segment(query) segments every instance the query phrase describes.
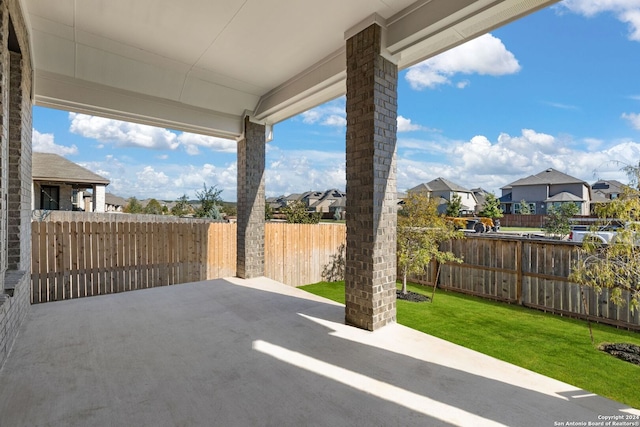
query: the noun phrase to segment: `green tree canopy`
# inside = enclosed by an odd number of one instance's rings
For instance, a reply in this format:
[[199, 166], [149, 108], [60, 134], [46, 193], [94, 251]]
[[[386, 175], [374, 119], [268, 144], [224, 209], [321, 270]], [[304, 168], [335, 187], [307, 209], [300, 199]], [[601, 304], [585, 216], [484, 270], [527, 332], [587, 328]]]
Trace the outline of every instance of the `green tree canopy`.
[[588, 239], [584, 239], [577, 261], [573, 267], [570, 278], [577, 283], [591, 287], [598, 293], [607, 288], [610, 301], [619, 306], [624, 306], [629, 298], [629, 309], [633, 312], [640, 307], [640, 191], [638, 187], [640, 172], [640, 163], [636, 166], [627, 166], [623, 169], [628, 174], [630, 182], [619, 197], [610, 202], [597, 205], [595, 210], [600, 222], [594, 228], [611, 226], [611, 218], [615, 219], [616, 225], [623, 225], [616, 229], [616, 234], [613, 241], [608, 246]]
[[558, 206], [552, 206], [548, 209], [548, 213], [544, 229], [546, 235], [553, 238], [562, 239], [571, 232], [570, 219], [574, 216], [578, 214], [579, 210], [578, 206], [572, 202], [566, 202], [561, 204]]
[[265, 220], [268, 221], [272, 219], [273, 217], [273, 209], [271, 205], [267, 202], [265, 202]]
[[452, 222], [439, 215], [437, 210], [438, 206], [437, 201], [424, 193], [409, 193], [401, 209], [398, 213], [397, 232], [397, 263], [403, 278], [402, 293], [407, 293], [406, 283], [408, 274], [422, 274], [429, 263], [433, 260], [440, 262], [452, 261], [461, 262], [452, 252], [440, 251], [440, 244], [445, 241], [463, 237], [463, 232], [455, 230]]
[[286, 220], [288, 223], [292, 223], [315, 224], [319, 223], [320, 218], [321, 214], [318, 212], [314, 212], [310, 213], [307, 208], [305, 204], [301, 201], [294, 201], [281, 209], [281, 212], [286, 215]]
[[188, 198], [186, 194], [183, 194], [176, 202], [174, 206], [171, 209], [171, 214], [175, 216], [179, 216], [181, 217], [187, 215], [190, 211], [190, 206], [188, 202]]
[[500, 201], [493, 193], [489, 193], [486, 197], [484, 202], [482, 206], [482, 209], [479, 213], [480, 216], [489, 218], [496, 219], [503, 217], [503, 212], [500, 207]]
[[142, 204], [138, 201], [136, 197], [130, 197], [127, 204], [124, 208], [123, 211], [126, 213], [134, 214], [138, 214], [143, 213], [144, 210]]
[[529, 204], [526, 200], [522, 199], [520, 202], [520, 206], [519, 213], [522, 215], [531, 215], [531, 209]]
[[146, 214], [157, 215], [162, 215], [163, 210], [162, 206], [159, 202], [159, 201], [152, 197], [144, 208], [143, 212]]
[[202, 191], [196, 191], [196, 197], [199, 202], [199, 206], [194, 213], [195, 217], [202, 218], [223, 219], [221, 206], [222, 202], [220, 195], [222, 191], [217, 189], [216, 186], [207, 187], [206, 183], [204, 183]]
[[454, 194], [448, 202], [447, 202], [445, 215], [447, 216], [454, 217], [458, 217], [461, 209], [462, 209], [462, 205], [461, 198], [458, 194]]

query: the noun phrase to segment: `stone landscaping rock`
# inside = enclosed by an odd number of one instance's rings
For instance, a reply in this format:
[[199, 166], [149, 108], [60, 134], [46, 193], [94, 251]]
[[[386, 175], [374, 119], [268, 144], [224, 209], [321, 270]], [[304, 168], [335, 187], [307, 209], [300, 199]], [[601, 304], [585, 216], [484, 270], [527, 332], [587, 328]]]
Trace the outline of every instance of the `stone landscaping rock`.
[[406, 301], [417, 302], [421, 302], [430, 301], [430, 298], [424, 295], [417, 293], [409, 291], [408, 290], [406, 294], [404, 294], [399, 290], [398, 289], [396, 293], [397, 295], [397, 299], [401, 299]]
[[634, 344], [622, 343], [607, 343], [600, 345], [599, 349], [608, 353], [618, 358], [628, 362], [640, 365], [640, 346]]

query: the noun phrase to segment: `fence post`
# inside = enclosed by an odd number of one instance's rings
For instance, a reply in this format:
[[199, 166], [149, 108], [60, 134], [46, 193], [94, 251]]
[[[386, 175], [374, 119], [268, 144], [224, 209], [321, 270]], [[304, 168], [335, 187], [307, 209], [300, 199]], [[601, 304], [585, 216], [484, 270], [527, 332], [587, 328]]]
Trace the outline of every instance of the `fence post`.
[[516, 251], [515, 258], [517, 279], [516, 280], [516, 295], [518, 305], [523, 305], [522, 291], [523, 287], [523, 269], [524, 263], [522, 262], [523, 248], [523, 240], [518, 240], [516, 244]]

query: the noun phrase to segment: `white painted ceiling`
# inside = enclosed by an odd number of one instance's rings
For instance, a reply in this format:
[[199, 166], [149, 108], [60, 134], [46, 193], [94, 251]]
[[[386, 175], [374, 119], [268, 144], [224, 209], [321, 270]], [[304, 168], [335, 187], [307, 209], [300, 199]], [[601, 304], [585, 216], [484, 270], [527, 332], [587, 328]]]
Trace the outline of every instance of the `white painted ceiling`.
[[21, 0], [31, 32], [35, 70], [35, 102], [40, 105], [217, 136], [233, 138], [241, 134], [242, 119], [246, 113], [268, 124], [274, 124], [345, 93], [345, 39], [374, 22], [385, 28], [385, 54], [402, 69], [552, 3], [556, 0], [220, 0]]

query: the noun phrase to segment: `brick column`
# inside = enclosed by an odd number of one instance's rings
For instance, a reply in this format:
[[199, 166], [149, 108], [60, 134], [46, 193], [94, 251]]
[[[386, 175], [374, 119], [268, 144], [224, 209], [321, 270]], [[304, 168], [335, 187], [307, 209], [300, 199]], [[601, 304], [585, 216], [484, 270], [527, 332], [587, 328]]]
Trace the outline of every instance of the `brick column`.
[[264, 275], [265, 208], [265, 182], [264, 178], [265, 162], [265, 126], [251, 122], [247, 116], [244, 122], [244, 136], [238, 143], [237, 154], [237, 274], [241, 278], [252, 278]]
[[374, 24], [347, 40], [347, 100], [346, 104], [347, 120], [346, 147], [346, 218], [347, 238], [345, 283], [346, 303], [346, 323], [369, 330], [375, 330], [396, 320], [396, 163], [397, 93], [397, 66], [381, 56], [381, 28]]

